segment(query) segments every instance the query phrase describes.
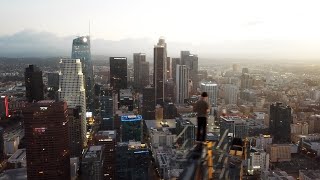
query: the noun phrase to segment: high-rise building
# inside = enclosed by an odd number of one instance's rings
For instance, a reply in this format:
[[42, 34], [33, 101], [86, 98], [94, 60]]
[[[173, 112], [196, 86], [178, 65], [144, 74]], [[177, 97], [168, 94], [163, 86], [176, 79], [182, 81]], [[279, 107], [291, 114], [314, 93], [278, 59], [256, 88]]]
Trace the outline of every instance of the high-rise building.
[[108, 118], [113, 117], [114, 113], [115, 113], [114, 108], [114, 100], [113, 96], [114, 94], [112, 90], [106, 89], [105, 90], [101, 90], [99, 98], [100, 102], [100, 110], [101, 118]]
[[129, 142], [129, 140], [140, 141], [142, 140], [142, 131], [143, 133], [142, 124], [142, 116], [140, 115], [123, 115], [125, 116], [121, 116], [121, 136], [122, 142]]
[[176, 66], [179, 65], [180, 65], [180, 58], [172, 58], [171, 64], [172, 72], [172, 78], [175, 83], [176, 80]]
[[290, 126], [293, 122], [291, 111], [291, 107], [283, 104], [279, 102], [270, 105], [270, 113], [269, 128], [271, 135], [272, 133], [274, 143], [289, 143], [291, 138], [290, 139], [290, 135], [291, 129], [290, 131]]
[[84, 82], [85, 86], [84, 87], [86, 91], [86, 107], [88, 111], [93, 112], [94, 110], [94, 104], [93, 100], [94, 94], [94, 84], [93, 67], [91, 58], [90, 41], [90, 36], [83, 36], [77, 38], [73, 40], [72, 47], [72, 53], [71, 58], [74, 59], [80, 59], [82, 66], [82, 71], [84, 78]]
[[189, 79], [189, 68], [185, 65], [177, 65], [176, 74], [176, 103], [181, 104], [183, 104], [185, 99], [187, 99], [189, 96], [189, 89], [188, 85]]
[[87, 131], [86, 126], [86, 97], [85, 92], [84, 77], [82, 71], [82, 64], [80, 60], [81, 59], [62, 59], [61, 58], [60, 63], [59, 84], [60, 82], [58, 93], [59, 100], [63, 100], [67, 102], [68, 108], [75, 108], [79, 106], [81, 107], [81, 136], [83, 145], [85, 146], [87, 141], [86, 134]]
[[81, 178], [79, 179], [87, 180], [85, 179], [96, 180], [102, 180], [104, 179], [103, 175], [103, 171], [104, 153], [104, 146], [90, 146], [84, 153], [81, 164]]
[[9, 115], [9, 105], [8, 96], [0, 96], [0, 118], [4, 117], [8, 117]]
[[247, 74], [249, 73], [249, 69], [247, 68], [242, 68], [242, 74], [248, 73]]
[[54, 90], [58, 90], [59, 88], [59, 73], [49, 73], [47, 74], [48, 82], [48, 86], [49, 88], [53, 88]]
[[153, 87], [149, 86], [145, 87], [144, 87], [142, 91], [143, 96], [142, 105], [142, 115], [144, 120], [154, 120], [155, 118], [155, 106], [156, 108], [155, 101], [155, 91]]
[[218, 106], [217, 105], [218, 88], [218, 87], [217, 83], [209, 81], [210, 82], [203, 82], [202, 81], [201, 86], [200, 88], [202, 92], [207, 92], [208, 94], [209, 104], [214, 107]]
[[153, 82], [155, 89], [155, 98], [156, 104], [158, 104], [163, 105], [164, 97], [164, 84], [167, 78], [167, 72], [166, 74], [167, 64], [167, 53], [165, 40], [162, 38], [160, 38], [158, 43], [154, 48], [154, 82]]
[[68, 108], [69, 132], [69, 137], [70, 155], [72, 157], [80, 157], [82, 152], [82, 148], [83, 144], [81, 136], [81, 106], [78, 106], [74, 108]]
[[175, 98], [176, 94], [175, 89], [176, 84], [175, 86], [175, 81], [172, 78], [168, 79], [165, 83], [165, 95], [164, 102], [175, 102], [176, 96]]
[[26, 68], [24, 73], [25, 77], [26, 96], [26, 97], [29, 103], [30, 102], [42, 100], [44, 99], [44, 95], [43, 88], [44, 88], [43, 81], [42, 72], [37, 66], [33, 65], [28, 65], [30, 66]]
[[197, 89], [199, 85], [198, 76], [198, 56], [194, 54], [192, 54], [188, 51], [181, 51], [181, 63], [182, 65], [186, 65], [190, 70], [190, 79], [191, 79], [193, 84], [192, 89], [193, 87], [192, 91], [195, 92]]
[[0, 128], [0, 160], [3, 160], [4, 158], [4, 130], [1, 126]]
[[117, 91], [121, 89], [127, 89], [127, 58], [125, 57], [110, 57], [110, 86], [114, 88], [113, 89], [117, 90]]
[[116, 132], [115, 130], [111, 130], [109, 131], [98, 131], [96, 135], [95, 136], [95, 143], [98, 145], [104, 145], [104, 149], [103, 154], [104, 158], [103, 167], [103, 174], [104, 180], [114, 180], [115, 178], [115, 174], [116, 156], [115, 152], [116, 140]]
[[243, 73], [240, 78], [241, 80], [241, 89], [251, 89], [253, 83], [253, 79], [251, 78], [249, 74], [245, 73]]
[[150, 162], [150, 156], [149, 151], [146, 145], [140, 142], [129, 141], [131, 142], [118, 143], [116, 149], [116, 179], [119, 180], [128, 180], [126, 179], [135, 180], [146, 180], [150, 179], [149, 174]]
[[171, 58], [169, 57], [167, 57], [166, 62], [166, 70], [167, 76], [166, 74], [167, 78], [168, 79], [172, 78], [172, 67]]
[[150, 84], [149, 77], [150, 73], [149, 72], [149, 62], [142, 62], [140, 68], [141, 72], [140, 73], [140, 87], [142, 88], [149, 85]]
[[238, 92], [239, 90], [237, 86], [232, 84], [226, 84], [225, 87], [225, 92], [224, 97], [226, 105], [227, 104], [237, 104], [237, 100]]
[[27, 165], [27, 175], [29, 180], [47, 180], [66, 179], [70, 179], [70, 154], [69, 145], [68, 122], [67, 104], [64, 102], [57, 102], [46, 100], [30, 103], [23, 111], [25, 130], [26, 149]]
[[146, 62], [146, 55], [143, 53], [134, 53], [133, 56], [134, 73], [134, 84], [136, 88], [140, 88], [142, 79], [146, 78], [142, 76], [142, 72], [146, 69], [144, 69], [141, 67], [143, 62]]

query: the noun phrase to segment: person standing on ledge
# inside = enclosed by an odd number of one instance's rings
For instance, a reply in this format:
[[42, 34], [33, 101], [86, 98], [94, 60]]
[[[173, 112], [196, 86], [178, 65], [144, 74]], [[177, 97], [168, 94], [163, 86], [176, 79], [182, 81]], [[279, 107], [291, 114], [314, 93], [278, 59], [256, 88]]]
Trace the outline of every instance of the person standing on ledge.
[[206, 140], [207, 119], [209, 110], [208, 98], [208, 94], [205, 92], [204, 91], [201, 95], [200, 99], [196, 102], [193, 108], [193, 111], [197, 113], [197, 125], [198, 123], [197, 130], [197, 136], [196, 141], [203, 142]]

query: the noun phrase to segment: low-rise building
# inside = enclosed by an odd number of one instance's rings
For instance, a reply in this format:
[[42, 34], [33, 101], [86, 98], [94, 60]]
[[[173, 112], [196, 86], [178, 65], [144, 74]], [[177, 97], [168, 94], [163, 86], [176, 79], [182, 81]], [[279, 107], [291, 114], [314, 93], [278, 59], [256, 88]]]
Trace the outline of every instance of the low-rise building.
[[295, 178], [292, 178], [294, 177], [288, 175], [285, 171], [263, 171], [261, 175], [261, 180], [285, 180], [283, 179], [290, 180], [295, 180]]
[[270, 155], [270, 162], [276, 162], [291, 161], [291, 145], [289, 144], [274, 144], [270, 146], [268, 151], [267, 151]]

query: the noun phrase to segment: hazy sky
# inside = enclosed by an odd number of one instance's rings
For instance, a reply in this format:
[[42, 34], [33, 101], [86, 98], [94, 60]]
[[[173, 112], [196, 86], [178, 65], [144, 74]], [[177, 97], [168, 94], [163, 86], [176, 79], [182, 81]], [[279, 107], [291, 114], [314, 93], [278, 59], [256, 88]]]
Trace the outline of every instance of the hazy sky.
[[167, 40], [179, 42], [191, 42], [195, 45], [213, 43], [225, 44], [245, 41], [264, 42], [280, 41], [289, 43], [295, 41], [295, 49], [288, 47], [287, 51], [294, 51], [300, 48], [297, 42], [301, 42], [301, 48], [308, 46], [308, 54], [320, 55], [320, 9], [320, 1], [313, 1], [303, 0], [299, 1], [289, 0], [237, 0], [233, 1], [223, 0], [216, 1], [212, 0], [129, 0], [1, 0], [0, 11], [0, 20], [1, 24], [0, 35], [9, 35], [27, 29], [50, 32], [62, 36], [79, 35], [88, 34], [89, 19], [91, 23], [91, 35], [95, 38], [101, 38], [111, 40], [119, 40], [129, 38], [151, 38], [155, 40], [160, 36], [164, 36]]

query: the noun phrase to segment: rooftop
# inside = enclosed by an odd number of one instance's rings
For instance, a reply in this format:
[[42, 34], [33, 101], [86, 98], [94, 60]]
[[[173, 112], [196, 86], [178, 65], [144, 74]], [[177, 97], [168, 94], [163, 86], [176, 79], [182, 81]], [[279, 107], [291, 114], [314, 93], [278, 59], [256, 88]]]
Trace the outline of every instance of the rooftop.
[[25, 168], [17, 168], [19, 169], [14, 169], [6, 170], [2, 173], [0, 175], [0, 180], [27, 180], [27, 169]]
[[87, 151], [86, 151], [84, 155], [84, 159], [92, 159], [99, 158], [100, 160], [101, 156], [102, 148], [104, 146], [90, 146]]
[[26, 149], [18, 149], [8, 160], [9, 163], [15, 163], [19, 162], [26, 161]]

